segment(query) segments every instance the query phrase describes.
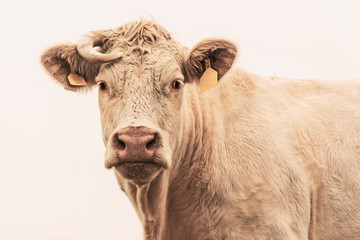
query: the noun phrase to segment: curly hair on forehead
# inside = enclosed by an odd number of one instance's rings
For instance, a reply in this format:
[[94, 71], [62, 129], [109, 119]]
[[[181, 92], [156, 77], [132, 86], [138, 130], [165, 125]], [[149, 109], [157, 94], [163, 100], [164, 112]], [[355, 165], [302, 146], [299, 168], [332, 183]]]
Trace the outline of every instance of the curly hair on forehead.
[[141, 20], [128, 23], [117, 28], [103, 32], [103, 34], [107, 40], [105, 44], [104, 42], [105, 47], [111, 48], [116, 47], [120, 44], [125, 44], [128, 46], [135, 46], [150, 45], [161, 39], [166, 41], [173, 40], [171, 35], [165, 28], [151, 20], [147, 20], [141, 19]]
[[[183, 58], [187, 48], [182, 45], [173, 38], [171, 34], [164, 27], [157, 23], [152, 19], [150, 20], [141, 18], [142, 19], [125, 24], [113, 29], [98, 31], [103, 37], [103, 42], [100, 49], [101, 53], [108, 53], [113, 51], [118, 48], [125, 54], [123, 55], [132, 54], [140, 59], [149, 53], [153, 53], [156, 51], [168, 51], [175, 59], [178, 62], [182, 65], [184, 61]], [[158, 54], [153, 56], [156, 58]]]

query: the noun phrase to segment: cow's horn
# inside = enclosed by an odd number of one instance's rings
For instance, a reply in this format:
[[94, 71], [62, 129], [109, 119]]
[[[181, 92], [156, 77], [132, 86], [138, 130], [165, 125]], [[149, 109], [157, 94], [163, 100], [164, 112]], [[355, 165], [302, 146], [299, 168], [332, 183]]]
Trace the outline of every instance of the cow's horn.
[[124, 54], [121, 52], [112, 52], [105, 54], [99, 52], [94, 48], [103, 42], [103, 37], [100, 33], [94, 32], [88, 32], [80, 37], [77, 43], [77, 50], [81, 56], [91, 63], [104, 63], [113, 61], [121, 57]]

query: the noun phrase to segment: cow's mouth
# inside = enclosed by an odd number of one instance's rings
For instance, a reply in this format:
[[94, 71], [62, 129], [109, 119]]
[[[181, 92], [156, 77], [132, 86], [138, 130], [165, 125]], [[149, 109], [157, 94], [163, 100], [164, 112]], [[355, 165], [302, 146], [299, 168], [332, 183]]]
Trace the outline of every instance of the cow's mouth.
[[117, 164], [115, 166], [116, 171], [121, 174], [124, 178], [134, 183], [139, 186], [146, 184], [150, 182], [155, 178], [162, 168], [159, 164], [152, 162], [125, 162]]

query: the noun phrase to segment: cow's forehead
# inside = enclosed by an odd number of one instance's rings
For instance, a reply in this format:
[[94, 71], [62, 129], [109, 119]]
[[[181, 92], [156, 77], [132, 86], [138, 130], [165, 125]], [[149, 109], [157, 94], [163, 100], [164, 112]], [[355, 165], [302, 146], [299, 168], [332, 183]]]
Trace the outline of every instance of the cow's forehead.
[[146, 75], [153, 78], [153, 80], [160, 80], [163, 78], [159, 75], [168, 69], [175, 69], [174, 65], [183, 70], [185, 48], [173, 38], [169, 32], [161, 26], [151, 21], [141, 21], [139, 22], [134, 22], [121, 26], [117, 29], [106, 33], [108, 39], [104, 45], [104, 49], [107, 49], [106, 52], [119, 51], [123, 52], [123, 56], [119, 61], [109, 64], [103, 65], [100, 70], [99, 77], [102, 78], [102, 75], [113, 75], [115, 81], [128, 78], [139, 77]]
[[101, 69], [98, 78], [112, 80], [112, 79], [116, 81], [143, 77], [146, 76], [154, 81], [159, 81], [166, 80], [169, 76], [179, 74], [177, 73], [182, 72], [183, 64], [183, 59], [167, 49], [168, 48], [153, 48], [152, 50], [144, 51], [137, 49], [132, 50], [125, 53], [121, 60], [116, 62], [104, 65]]

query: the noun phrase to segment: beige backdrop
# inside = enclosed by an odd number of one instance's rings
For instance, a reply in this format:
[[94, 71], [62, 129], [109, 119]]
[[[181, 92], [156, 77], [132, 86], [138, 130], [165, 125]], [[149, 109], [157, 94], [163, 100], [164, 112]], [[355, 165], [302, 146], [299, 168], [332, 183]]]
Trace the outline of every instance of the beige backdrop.
[[46, 47], [65, 41], [76, 41], [79, 36], [87, 31], [118, 26], [148, 13], [175, 35], [183, 44], [191, 46], [201, 39], [209, 37], [223, 37], [236, 41], [240, 49], [240, 55], [236, 65], [263, 75], [274, 75], [291, 78], [360, 79], [360, 2], [356, 0], [350, 1], [279, 1], [179, 1], [151, 1], [147, 0], [127, 1], [116, 0], [90, 1], [24, 1], [2, 2], [0, 9], [0, 68], [0, 210], [0, 240], [43, 240], [89, 240], [142, 239], [142, 230], [134, 211], [126, 197], [118, 188], [112, 173], [103, 167], [104, 148], [102, 144], [96, 91], [84, 96], [65, 91], [51, 81], [39, 65], [39, 56]]

